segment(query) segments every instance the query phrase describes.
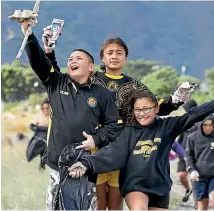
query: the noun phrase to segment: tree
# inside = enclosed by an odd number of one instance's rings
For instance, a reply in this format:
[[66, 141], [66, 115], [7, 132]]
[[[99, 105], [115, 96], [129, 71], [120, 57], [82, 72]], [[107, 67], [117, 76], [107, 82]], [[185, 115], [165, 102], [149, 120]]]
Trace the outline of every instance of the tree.
[[199, 92], [195, 91], [197, 92], [192, 93], [190, 97], [190, 98], [195, 100], [196, 101], [198, 105], [202, 104], [211, 100], [210, 96], [208, 94]]
[[155, 94], [160, 97], [164, 97], [162, 98], [169, 96], [169, 95], [177, 85], [178, 84], [179, 76], [175, 69], [169, 66], [165, 66], [167, 67], [162, 67], [162, 68], [151, 73], [143, 77], [141, 81], [143, 83]]
[[199, 87], [200, 83], [200, 80], [194, 77], [187, 75], [183, 76], [180, 76], [178, 79], [178, 85], [182, 83], [182, 82], [186, 82], [186, 81], [190, 82], [194, 82], [198, 84]]
[[[43, 86], [39, 81], [39, 80], [35, 74], [31, 69], [30, 67], [25, 65], [18, 61], [15, 61], [10, 64], [6, 64], [2, 65], [1, 73], [2, 83], [2, 100], [5, 102], [12, 102], [27, 99], [30, 93], [40, 93], [45, 91], [44, 87]], [[39, 83], [39, 86], [35, 87], [34, 86], [35, 81]]]
[[159, 63], [155, 61], [151, 61], [142, 59], [137, 59], [139, 60], [132, 61], [128, 61], [123, 70], [124, 73], [134, 78], [141, 80], [142, 76], [144, 76], [155, 71], [156, 70], [160, 68], [160, 63]]
[[214, 98], [214, 66], [213, 68], [206, 70], [205, 71], [206, 76], [208, 83], [208, 89], [209, 95], [213, 100]]

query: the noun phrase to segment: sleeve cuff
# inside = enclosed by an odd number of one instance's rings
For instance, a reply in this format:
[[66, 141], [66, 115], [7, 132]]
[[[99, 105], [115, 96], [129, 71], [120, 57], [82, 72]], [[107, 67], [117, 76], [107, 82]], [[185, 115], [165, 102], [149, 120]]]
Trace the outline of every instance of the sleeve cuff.
[[184, 102], [173, 103], [172, 96], [173, 95], [170, 95], [169, 100], [171, 103], [175, 108], [179, 108], [180, 106], [184, 104]]
[[187, 170], [189, 173], [190, 174], [194, 171], [196, 170], [194, 168], [189, 166], [188, 168], [187, 166]]
[[102, 143], [101, 139], [98, 134], [96, 135], [92, 136], [94, 140], [95, 144], [95, 147], [96, 145], [99, 149]]
[[93, 170], [90, 164], [87, 160], [83, 158], [82, 160], [81, 158], [80, 162], [82, 163], [82, 165], [86, 167], [86, 173], [91, 173]]
[[28, 38], [27, 42], [28, 41], [29, 42], [36, 38], [33, 32]]

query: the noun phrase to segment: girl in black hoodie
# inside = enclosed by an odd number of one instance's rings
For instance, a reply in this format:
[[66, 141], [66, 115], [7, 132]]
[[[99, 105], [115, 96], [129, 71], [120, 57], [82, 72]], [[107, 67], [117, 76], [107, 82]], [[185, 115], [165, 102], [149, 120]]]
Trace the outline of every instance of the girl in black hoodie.
[[159, 108], [156, 97], [152, 93], [140, 90], [132, 94], [131, 103], [133, 110], [133, 117], [129, 120], [130, 124], [125, 127], [118, 138], [107, 146], [101, 149], [95, 154], [81, 158], [81, 160], [69, 168], [69, 175], [74, 178], [78, 178], [87, 172], [89, 174], [94, 173], [99, 174], [121, 169], [119, 182], [122, 196], [125, 197], [126, 202], [130, 210], [167, 209], [169, 204], [169, 193], [172, 185], [172, 181], [170, 177], [169, 154], [174, 139], [183, 132], [193, 126], [193, 124], [204, 119], [205, 117], [214, 112], [214, 101], [202, 105], [194, 108], [187, 113], [180, 117], [155, 118]]

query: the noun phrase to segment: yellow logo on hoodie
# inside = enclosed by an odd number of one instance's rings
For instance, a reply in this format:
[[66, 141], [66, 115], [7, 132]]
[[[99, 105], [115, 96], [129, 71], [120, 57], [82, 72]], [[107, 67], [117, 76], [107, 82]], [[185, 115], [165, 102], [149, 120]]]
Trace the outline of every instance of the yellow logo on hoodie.
[[212, 142], [211, 145], [210, 149], [214, 149], [214, 142]]

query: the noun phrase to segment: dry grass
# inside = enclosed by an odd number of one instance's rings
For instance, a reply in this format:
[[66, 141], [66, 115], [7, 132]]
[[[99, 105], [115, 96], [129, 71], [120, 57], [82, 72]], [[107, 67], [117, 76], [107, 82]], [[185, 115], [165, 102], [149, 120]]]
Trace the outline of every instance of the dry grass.
[[35, 209], [36, 210], [40, 210], [45, 209], [45, 201], [46, 191], [48, 184], [48, 170], [41, 172], [38, 170], [39, 162], [39, 158], [36, 159], [29, 163], [26, 160], [25, 150], [27, 145], [26, 141], [21, 143], [17, 143], [14, 147], [6, 146], [2, 148], [2, 184], [1, 195], [2, 197], [1, 202], [2, 206], [1, 209], [20, 210], [27, 209], [31, 210]]
[[32, 121], [34, 119], [34, 115], [36, 114], [31, 113], [27, 113], [23, 111], [18, 111], [20, 112], [7, 112], [2, 114], [2, 118], [1, 119], [2, 123], [2, 127], [1, 129], [3, 134], [5, 134], [10, 133], [8, 134], [20, 132], [24, 133], [29, 132], [29, 128], [28, 130], [29, 125]]
[[14, 142], [14, 138], [16, 133], [21, 132], [30, 137], [32, 134], [28, 127], [34, 117], [34, 113], [27, 113], [23, 111], [19, 110], [18, 112], [7, 112], [2, 114], [2, 140], [1, 147], [2, 145], [1, 154], [1, 173], [2, 177], [1, 194], [1, 210], [45, 210], [45, 202], [46, 192], [49, 181], [48, 170], [42, 171], [40, 172], [38, 168], [39, 164], [39, 157], [32, 161], [33, 162], [28, 163], [26, 159], [26, 150], [27, 144], [29, 139], [21, 142]]

